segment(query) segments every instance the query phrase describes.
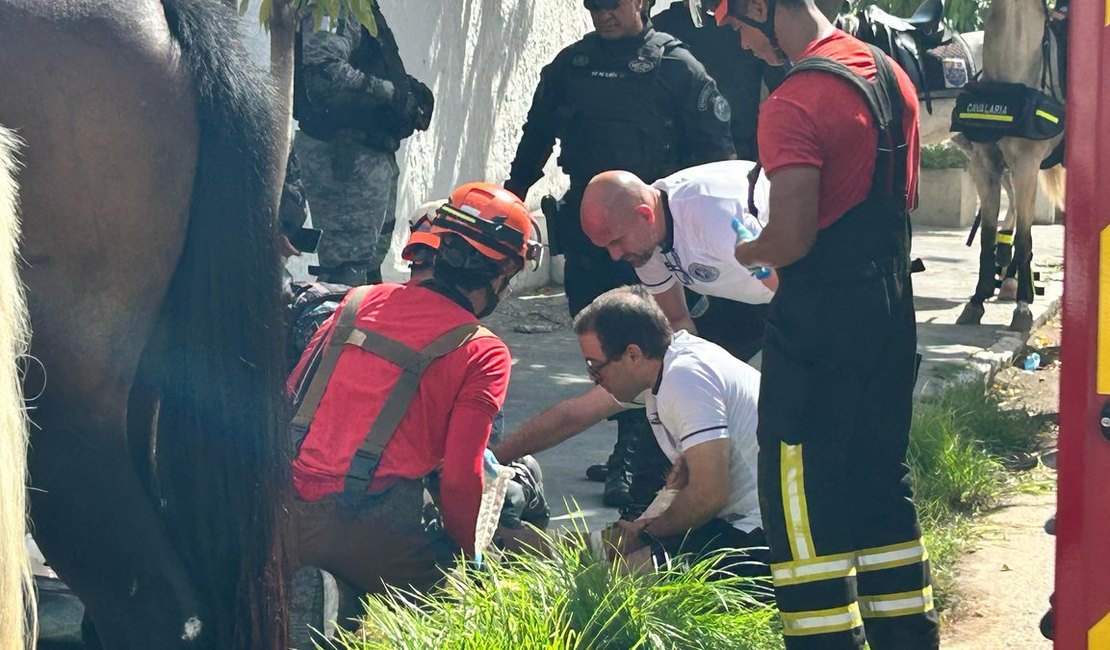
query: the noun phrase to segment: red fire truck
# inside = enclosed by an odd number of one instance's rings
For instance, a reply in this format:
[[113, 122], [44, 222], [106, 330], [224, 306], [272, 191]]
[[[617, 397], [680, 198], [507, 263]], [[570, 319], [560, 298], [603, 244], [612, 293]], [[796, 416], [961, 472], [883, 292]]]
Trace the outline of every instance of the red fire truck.
[[1110, 650], [1110, 0], [1075, 0], [1069, 11], [1069, 95], [1067, 101], [1067, 185], [1065, 249], [1066, 276], [1064, 285], [1061, 362], [1060, 413], [1055, 615], [1055, 649]]

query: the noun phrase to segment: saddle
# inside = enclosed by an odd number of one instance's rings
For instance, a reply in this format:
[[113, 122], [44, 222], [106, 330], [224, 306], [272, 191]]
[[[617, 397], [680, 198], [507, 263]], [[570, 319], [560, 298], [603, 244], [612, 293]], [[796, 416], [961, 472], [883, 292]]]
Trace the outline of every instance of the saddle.
[[876, 46], [900, 65], [917, 88], [919, 97], [925, 101], [927, 110], [932, 111], [931, 99], [953, 97], [975, 76], [974, 66], [968, 46], [958, 34], [951, 30], [943, 20], [944, 0], [924, 0], [911, 17], [903, 18], [892, 15], [877, 6], [869, 6], [859, 12], [856, 36], [866, 43]]

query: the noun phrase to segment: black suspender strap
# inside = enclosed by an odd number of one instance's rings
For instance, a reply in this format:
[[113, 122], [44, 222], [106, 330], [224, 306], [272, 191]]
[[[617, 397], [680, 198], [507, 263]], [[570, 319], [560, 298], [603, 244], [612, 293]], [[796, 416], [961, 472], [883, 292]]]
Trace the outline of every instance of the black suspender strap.
[[875, 171], [872, 189], [883, 188], [894, 195], [906, 196], [907, 190], [906, 158], [907, 148], [903, 126], [904, 103], [898, 82], [885, 56], [879, 48], [868, 44], [876, 65], [876, 76], [874, 82], [869, 82], [838, 61], [825, 57], [807, 57], [793, 66], [787, 76], [804, 71], [819, 71], [835, 75], [847, 81], [857, 88], [868, 104], [879, 133]]

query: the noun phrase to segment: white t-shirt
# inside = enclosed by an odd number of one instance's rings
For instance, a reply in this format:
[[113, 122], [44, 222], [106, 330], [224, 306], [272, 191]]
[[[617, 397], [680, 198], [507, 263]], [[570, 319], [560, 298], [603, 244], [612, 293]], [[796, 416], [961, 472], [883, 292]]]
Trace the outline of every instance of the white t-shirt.
[[661, 451], [673, 462], [685, 451], [701, 443], [722, 439], [730, 440], [730, 495], [727, 506], [717, 515], [745, 533], [761, 526], [757, 487], [757, 407], [760, 378], [759, 372], [731, 355], [718, 345], [679, 330], [664, 355], [661, 380], [657, 389], [644, 392], [646, 412]]
[[774, 294], [734, 258], [736, 238], [731, 221], [739, 216], [743, 225], [754, 235], [759, 235], [767, 221], [770, 183], [760, 172], [753, 197], [759, 217], [748, 211], [748, 174], [756, 163], [748, 161], [721, 161], [684, 169], [653, 183], [653, 187], [666, 192], [673, 232], [673, 248], [665, 252], [658, 247], [648, 263], [635, 270], [642, 284], [653, 294], [661, 293], [674, 285], [676, 279], [697, 293], [725, 298], [751, 304], [769, 303]]

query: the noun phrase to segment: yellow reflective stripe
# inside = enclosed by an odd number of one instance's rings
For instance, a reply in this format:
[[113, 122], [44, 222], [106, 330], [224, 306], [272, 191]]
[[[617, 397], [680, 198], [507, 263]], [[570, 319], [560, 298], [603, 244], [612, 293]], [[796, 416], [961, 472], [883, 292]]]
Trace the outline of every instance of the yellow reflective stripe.
[[1091, 650], [1110, 648], [1110, 613], [1107, 613], [1093, 626], [1088, 630], [1087, 637], [1087, 647]]
[[1011, 233], [998, 232], [996, 239], [996, 242], [1002, 244], [1013, 244], [1014, 240], [1014, 235], [1011, 231]]
[[1110, 395], [1110, 224], [1100, 231], [1097, 316], [1096, 361], [1096, 392], [1101, 395]]
[[787, 536], [790, 544], [792, 557], [796, 560], [806, 560], [815, 556], [808, 518], [808, 510], [804, 488], [804, 479], [802, 445], [791, 445], [781, 442], [780, 473], [783, 507]]
[[960, 119], [972, 119], [990, 121], [1009, 122], [1013, 122], [1014, 117], [1009, 115], [999, 115], [975, 112], [964, 112], [959, 114]]
[[856, 562], [859, 572], [873, 571], [919, 563], [928, 559], [928, 554], [920, 538], [909, 542], [862, 550], [857, 553]]
[[891, 617], [926, 613], [934, 609], [933, 593], [930, 585], [923, 589], [898, 593], [870, 596], [859, 596], [859, 605], [863, 618], [872, 618]]
[[855, 563], [855, 553], [845, 553], [836, 555], [822, 556], [806, 560], [771, 564], [774, 585], [781, 586], [854, 576], [856, 572]]
[[1055, 124], [1059, 123], [1059, 118], [1043, 110], [1039, 109], [1035, 111], [1036, 115], [1050, 121]]
[[780, 612], [785, 636], [805, 636], [838, 632], [848, 631], [864, 625], [857, 602], [846, 606], [821, 610], [794, 612]]

